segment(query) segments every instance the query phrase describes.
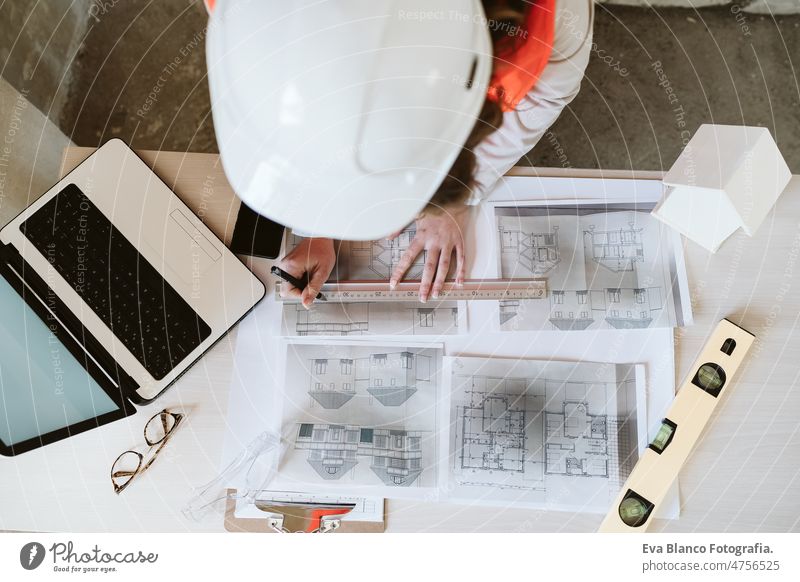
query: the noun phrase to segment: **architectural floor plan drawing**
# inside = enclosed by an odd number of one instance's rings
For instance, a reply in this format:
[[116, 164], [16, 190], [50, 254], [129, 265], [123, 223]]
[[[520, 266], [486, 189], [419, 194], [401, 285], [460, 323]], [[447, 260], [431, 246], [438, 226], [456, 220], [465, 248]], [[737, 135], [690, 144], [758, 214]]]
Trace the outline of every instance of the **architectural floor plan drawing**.
[[640, 429], [644, 435], [644, 419], [637, 419], [637, 398], [644, 400], [643, 366], [458, 357], [445, 359], [444, 372], [451, 391], [451, 433], [450, 448], [452, 463], [448, 488], [453, 498], [473, 502], [490, 498], [494, 502], [553, 508], [569, 508], [605, 512], [638, 458]]
[[685, 325], [688, 298], [681, 291], [680, 281], [686, 279], [680, 248], [680, 241], [672, 231], [650, 216], [650, 206], [640, 207], [630, 204], [619, 203], [606, 205], [495, 207], [499, 241], [499, 277], [547, 277], [548, 301], [500, 301], [498, 314], [500, 330], [532, 330], [636, 329]]
[[386, 495], [386, 488], [405, 489], [436, 486], [437, 436], [437, 413], [442, 351], [440, 345], [423, 344], [325, 343], [321, 340], [296, 340], [287, 344], [285, 377], [282, 399], [282, 437], [288, 445], [280, 461], [280, 479], [286, 479], [284, 486], [318, 489], [334, 487], [366, 487], [372, 495]]
[[362, 303], [316, 302], [309, 311], [298, 303], [284, 303], [282, 310], [282, 333], [286, 336], [352, 336], [375, 335], [418, 335], [435, 336], [457, 334], [466, 326], [462, 319], [463, 313], [457, 301], [438, 301], [433, 300], [423, 305], [418, 302], [366, 302]]

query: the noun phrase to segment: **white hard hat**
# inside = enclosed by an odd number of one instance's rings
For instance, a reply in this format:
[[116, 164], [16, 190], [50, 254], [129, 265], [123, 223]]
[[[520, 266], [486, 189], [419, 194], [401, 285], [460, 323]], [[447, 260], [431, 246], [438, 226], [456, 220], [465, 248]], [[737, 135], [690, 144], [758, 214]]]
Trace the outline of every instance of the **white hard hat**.
[[491, 72], [491, 42], [480, 0], [358, 0], [292, 1], [218, 0], [211, 19], [207, 42], [208, 71], [215, 130], [225, 172], [235, 191], [248, 206], [265, 216], [306, 234], [351, 240], [373, 240], [405, 227], [424, 208], [447, 174], [472, 129], [482, 107]]

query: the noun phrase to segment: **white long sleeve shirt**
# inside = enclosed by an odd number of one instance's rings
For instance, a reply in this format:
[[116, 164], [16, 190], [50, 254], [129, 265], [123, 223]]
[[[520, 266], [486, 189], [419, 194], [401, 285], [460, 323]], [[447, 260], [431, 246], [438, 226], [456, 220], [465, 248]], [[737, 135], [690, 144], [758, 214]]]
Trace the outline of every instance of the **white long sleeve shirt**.
[[533, 89], [521, 100], [515, 110], [504, 113], [501, 127], [474, 148], [477, 159], [476, 188], [468, 201], [471, 205], [477, 204], [487, 197], [498, 181], [518, 160], [533, 148], [556, 120], [562, 111], [578, 93], [591, 52], [594, 11], [593, 0], [557, 0], [555, 30], [552, 55]]

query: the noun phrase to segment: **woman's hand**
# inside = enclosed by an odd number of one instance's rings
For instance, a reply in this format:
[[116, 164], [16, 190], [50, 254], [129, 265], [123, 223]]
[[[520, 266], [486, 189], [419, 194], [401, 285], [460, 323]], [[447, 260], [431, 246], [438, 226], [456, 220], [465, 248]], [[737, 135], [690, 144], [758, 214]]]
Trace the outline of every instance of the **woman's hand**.
[[[442, 289], [450, 267], [452, 254], [455, 250], [456, 260], [455, 282], [457, 286], [463, 285], [465, 274], [464, 239], [464, 228], [468, 215], [468, 206], [461, 206], [454, 208], [444, 208], [440, 214], [420, 216], [416, 221], [416, 234], [409, 247], [403, 255], [390, 279], [390, 288], [394, 288], [423, 250], [427, 252], [419, 293], [420, 301], [425, 303], [430, 293], [433, 298], [437, 298]], [[400, 234], [396, 233], [390, 239]]]
[[304, 290], [300, 290], [288, 283], [281, 283], [281, 297], [300, 297], [304, 307], [309, 308], [314, 301], [322, 286], [327, 280], [334, 267], [336, 257], [333, 240], [325, 238], [305, 238], [288, 254], [276, 265], [298, 279], [308, 278], [308, 283]]

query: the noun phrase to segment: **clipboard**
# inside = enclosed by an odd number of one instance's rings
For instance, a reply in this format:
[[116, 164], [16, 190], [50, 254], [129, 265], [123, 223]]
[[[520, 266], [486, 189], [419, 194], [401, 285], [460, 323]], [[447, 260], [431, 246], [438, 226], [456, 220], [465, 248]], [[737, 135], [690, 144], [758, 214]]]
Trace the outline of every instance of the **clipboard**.
[[[277, 527], [273, 519], [278, 513], [265, 512], [263, 517], [239, 517], [235, 516], [236, 502], [236, 489], [227, 489], [228, 497], [226, 501], [224, 520], [224, 527], [226, 531], [234, 533], [280, 533], [283, 527], [286, 532], [307, 531], [305, 526], [309, 526], [315, 531], [322, 533], [385, 533], [386, 523], [385, 504], [383, 508], [383, 521], [359, 521], [343, 519], [339, 516], [346, 512], [336, 512], [336, 508], [332, 504], [324, 506], [324, 510], [320, 512], [312, 512], [301, 515], [302, 511], [295, 511], [291, 508], [284, 506], [281, 524]], [[267, 499], [259, 502], [266, 507]], [[327, 515], [327, 519], [320, 516]]]

